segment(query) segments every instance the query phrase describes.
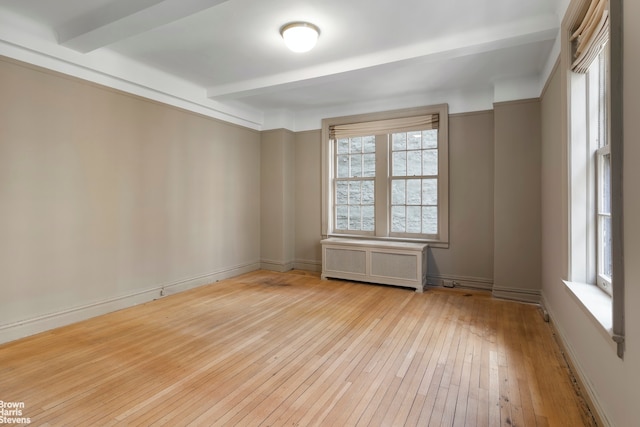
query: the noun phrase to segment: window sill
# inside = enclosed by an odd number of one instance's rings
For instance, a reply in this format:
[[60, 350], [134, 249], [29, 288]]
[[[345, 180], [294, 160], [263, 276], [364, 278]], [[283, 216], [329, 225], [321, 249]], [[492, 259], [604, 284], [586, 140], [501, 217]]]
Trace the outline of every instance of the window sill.
[[612, 325], [612, 297], [594, 285], [567, 281], [563, 281], [567, 288], [578, 301], [589, 315], [594, 320], [601, 326], [604, 332], [609, 336], [613, 336]]
[[330, 233], [322, 238], [339, 238], [366, 241], [409, 243], [427, 244], [431, 248], [449, 249], [449, 242], [437, 240], [390, 237], [385, 237], [365, 235], [358, 235], [342, 233]]

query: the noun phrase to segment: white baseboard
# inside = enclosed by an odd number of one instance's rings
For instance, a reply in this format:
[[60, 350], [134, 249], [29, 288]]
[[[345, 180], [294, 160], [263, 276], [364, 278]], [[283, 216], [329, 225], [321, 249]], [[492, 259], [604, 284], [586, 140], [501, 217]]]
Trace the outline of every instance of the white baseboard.
[[493, 287], [493, 279], [464, 276], [440, 275], [431, 275], [427, 274], [427, 284], [430, 286], [444, 287], [446, 282], [450, 283], [454, 287], [483, 290], [487, 290], [491, 291]]
[[493, 296], [497, 298], [506, 299], [530, 303], [540, 304], [541, 293], [540, 290], [523, 289], [513, 288], [500, 287], [494, 286], [492, 292]]
[[8, 324], [0, 325], [0, 344], [8, 342], [91, 318], [115, 311], [151, 301], [165, 295], [173, 294], [235, 276], [260, 269], [260, 264], [256, 262], [232, 267], [200, 276], [171, 283], [158, 285], [151, 288], [77, 306], [56, 312], [44, 314], [21, 320]]

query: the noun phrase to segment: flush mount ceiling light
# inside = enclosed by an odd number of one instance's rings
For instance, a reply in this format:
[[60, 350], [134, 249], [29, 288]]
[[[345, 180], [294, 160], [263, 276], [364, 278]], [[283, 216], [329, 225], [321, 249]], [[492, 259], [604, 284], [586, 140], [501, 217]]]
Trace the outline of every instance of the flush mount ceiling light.
[[287, 47], [292, 51], [301, 53], [309, 51], [315, 46], [320, 32], [318, 27], [310, 23], [304, 22], [293, 22], [285, 25], [280, 29], [280, 33], [282, 36]]

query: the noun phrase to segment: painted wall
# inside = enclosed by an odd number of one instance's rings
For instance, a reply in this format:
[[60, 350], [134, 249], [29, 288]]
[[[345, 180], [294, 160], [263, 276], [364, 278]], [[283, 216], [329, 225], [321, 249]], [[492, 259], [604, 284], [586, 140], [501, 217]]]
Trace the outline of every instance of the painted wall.
[[622, 427], [639, 425], [640, 411], [637, 388], [640, 381], [640, 312], [636, 307], [640, 302], [640, 215], [640, 170], [637, 166], [640, 162], [640, 69], [640, 29], [636, 24], [636, 17], [640, 15], [640, 3], [634, 0], [623, 0], [624, 14], [624, 62], [623, 66], [624, 82], [624, 143], [624, 235], [625, 281], [626, 348], [623, 361], [618, 358], [612, 340], [572, 296], [567, 291], [561, 281], [566, 275], [566, 238], [567, 234], [566, 211], [566, 160], [563, 156], [562, 123], [560, 119], [561, 92], [566, 89], [557, 70], [552, 77], [542, 100], [543, 159], [542, 168], [543, 261], [542, 265], [543, 285], [543, 299], [579, 373], [592, 396], [599, 411], [608, 425]]
[[539, 302], [541, 283], [541, 182], [541, 135], [540, 104], [538, 99], [494, 104], [495, 123], [494, 222], [494, 296]]
[[494, 111], [482, 111], [482, 112], [452, 115], [449, 119], [449, 188], [450, 244], [448, 249], [429, 248], [428, 274], [434, 284], [441, 284], [440, 279], [454, 280], [467, 286], [490, 289], [493, 283], [494, 257], [493, 251], [494, 239], [494, 181]]
[[261, 206], [261, 262], [262, 268], [277, 271], [285, 271], [293, 269], [295, 253], [295, 155], [294, 132], [282, 129], [263, 132], [261, 138], [261, 184], [260, 188]]
[[260, 267], [260, 133], [256, 132], [0, 57], [0, 342], [160, 296], [162, 286], [168, 293]]
[[319, 243], [321, 235], [321, 130], [296, 133], [295, 146], [295, 258], [296, 268], [314, 271], [321, 271], [321, 247]]

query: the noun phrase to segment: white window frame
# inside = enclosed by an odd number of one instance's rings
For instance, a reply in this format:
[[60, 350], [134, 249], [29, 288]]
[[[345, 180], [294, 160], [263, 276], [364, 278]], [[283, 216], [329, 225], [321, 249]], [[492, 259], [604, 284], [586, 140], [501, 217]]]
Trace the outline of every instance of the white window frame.
[[[609, 20], [609, 74], [607, 79], [608, 105], [607, 123], [609, 148], [597, 153], [598, 148], [587, 143], [587, 108], [586, 76], [570, 71], [574, 58], [570, 36], [585, 15], [591, 0], [571, 0], [561, 26], [561, 74], [563, 78], [562, 104], [565, 109], [562, 132], [567, 144], [566, 158], [567, 162], [567, 209], [568, 253], [564, 283], [591, 316], [615, 342], [618, 357], [623, 358], [625, 350], [625, 290], [623, 244], [623, 226], [622, 215], [623, 207], [622, 186], [623, 169], [622, 98], [623, 92], [622, 81], [622, 0], [608, 0]], [[604, 155], [610, 153], [611, 164], [612, 280], [609, 287], [610, 294], [598, 286], [597, 243], [597, 223], [598, 176], [596, 169], [599, 155]]]
[[[603, 156], [610, 155], [608, 118], [601, 115], [602, 109], [607, 115], [610, 109], [608, 95], [601, 100], [601, 85], [608, 80], [601, 78], [600, 57], [598, 57], [587, 74], [570, 73], [571, 99], [571, 111], [570, 175], [571, 197], [570, 281], [596, 285], [610, 296], [612, 291], [611, 278], [603, 275], [603, 235], [602, 222], [604, 217], [611, 217], [610, 212], [604, 213], [601, 205], [603, 188], [602, 163]], [[604, 55], [608, 63], [608, 55], [606, 49]], [[607, 87], [605, 94], [610, 93]]]
[[[323, 239], [332, 236], [397, 241], [416, 241], [429, 243], [433, 247], [448, 247], [449, 239], [449, 219], [448, 140], [448, 108], [446, 104], [432, 106], [325, 119], [322, 122], [322, 233]], [[391, 176], [386, 171], [390, 171], [390, 147], [386, 135], [376, 135], [376, 144], [384, 148], [377, 148], [376, 163], [376, 171], [385, 171], [385, 176], [379, 174], [376, 178], [375, 191], [375, 197], [378, 202], [375, 207], [376, 225], [374, 232], [349, 232], [337, 231], [334, 224], [335, 212], [334, 200], [335, 194], [335, 146], [329, 136], [329, 130], [330, 126], [427, 115], [439, 113], [438, 140], [438, 232], [433, 235], [419, 235], [404, 233], [391, 233], [389, 222], [391, 203], [390, 197]]]

